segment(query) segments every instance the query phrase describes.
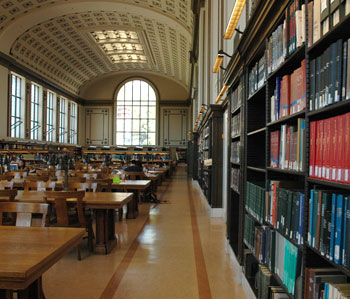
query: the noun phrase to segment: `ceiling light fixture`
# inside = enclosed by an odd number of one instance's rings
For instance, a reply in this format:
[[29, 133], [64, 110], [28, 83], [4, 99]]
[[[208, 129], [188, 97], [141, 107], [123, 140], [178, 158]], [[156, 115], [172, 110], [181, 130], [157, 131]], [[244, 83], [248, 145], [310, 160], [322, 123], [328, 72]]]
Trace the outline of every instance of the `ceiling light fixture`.
[[220, 68], [224, 70], [226, 70], [226, 69], [222, 67], [222, 64], [224, 55], [225, 55], [231, 58], [232, 56], [228, 54], [222, 50], [219, 50], [217, 56], [217, 57], [215, 61], [214, 66], [212, 71], [214, 72], [212, 73], [217, 73], [219, 69]]
[[217, 98], [215, 104], [218, 104], [225, 93], [229, 86], [228, 85], [224, 85]]
[[226, 39], [231, 39], [236, 28], [237, 24], [239, 20], [245, 4], [246, 4], [246, 0], [236, 0], [234, 7], [232, 11], [230, 19], [228, 24], [226, 30], [224, 37]]

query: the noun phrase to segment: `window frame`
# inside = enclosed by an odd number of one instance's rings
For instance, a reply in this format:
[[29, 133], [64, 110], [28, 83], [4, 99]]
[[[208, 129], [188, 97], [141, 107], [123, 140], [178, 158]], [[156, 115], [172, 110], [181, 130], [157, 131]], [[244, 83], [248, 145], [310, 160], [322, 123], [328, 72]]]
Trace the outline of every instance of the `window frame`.
[[[10, 79], [9, 102], [9, 136], [13, 138], [25, 138], [25, 120], [26, 106], [25, 102], [26, 98], [25, 90], [26, 80], [23, 76], [21, 76], [14, 72], [10, 72]], [[16, 80], [16, 87], [14, 87], [14, 77]], [[18, 82], [20, 82], [20, 88], [17, 87]], [[18, 121], [19, 123], [15, 125]], [[15, 103], [12, 102], [15, 100]], [[13, 120], [16, 119], [16, 121]]]
[[42, 140], [42, 125], [43, 121], [42, 116], [43, 88], [38, 84], [34, 82], [31, 82], [31, 86], [30, 107], [30, 139], [33, 140]]
[[[68, 99], [64, 98], [65, 97], [60, 97], [59, 102], [59, 122], [58, 139], [59, 143], [68, 143]], [[64, 105], [64, 107], [61, 106]], [[62, 124], [63, 122], [63, 126]]]
[[[45, 127], [46, 125], [46, 141], [49, 142], [56, 142], [56, 138], [57, 114], [57, 94], [51, 90], [47, 90], [46, 107], [46, 122]], [[51, 104], [51, 99], [52, 101], [52, 107]]]
[[70, 101], [69, 121], [69, 143], [72, 144], [77, 144], [78, 130], [78, 107], [77, 103]]
[[[115, 116], [114, 121], [115, 129], [114, 133], [116, 145], [133, 146], [156, 146], [158, 143], [158, 97], [158, 91], [154, 85], [146, 79], [138, 77], [134, 77], [126, 80], [121, 83], [115, 94], [115, 102], [114, 106], [115, 112]], [[127, 101], [125, 87], [131, 83], [132, 100]], [[147, 100], [142, 100], [142, 92], [141, 88], [144, 83], [148, 85], [147, 96]], [[137, 94], [137, 100], [134, 94], [135, 90], [133, 85], [135, 81], [139, 81], [140, 90]], [[129, 109], [130, 117], [118, 117], [122, 107], [124, 107], [124, 116], [127, 111], [127, 106]], [[155, 117], [150, 117], [149, 112], [149, 107], [154, 107], [153, 113]], [[148, 108], [144, 110], [148, 113], [147, 117], [143, 117], [141, 110], [145, 107]], [[146, 142], [141, 142], [141, 136], [145, 134], [148, 136], [145, 138]], [[141, 129], [145, 122], [147, 122], [145, 131]], [[124, 91], [123, 100], [120, 99], [120, 93]], [[155, 124], [151, 125], [154, 129], [150, 129], [150, 120]], [[119, 129], [121, 122], [123, 122], [123, 129]], [[123, 143], [120, 142], [120, 136], [123, 135]], [[134, 124], [138, 125], [138, 129], [134, 129]], [[135, 110], [139, 117], [133, 115]], [[128, 121], [128, 129], [126, 129], [126, 121]], [[126, 142], [128, 136], [131, 142]], [[154, 91], [154, 96], [150, 93]], [[119, 121], [119, 128], [118, 125], [118, 119]], [[137, 142], [133, 141], [137, 140]]]

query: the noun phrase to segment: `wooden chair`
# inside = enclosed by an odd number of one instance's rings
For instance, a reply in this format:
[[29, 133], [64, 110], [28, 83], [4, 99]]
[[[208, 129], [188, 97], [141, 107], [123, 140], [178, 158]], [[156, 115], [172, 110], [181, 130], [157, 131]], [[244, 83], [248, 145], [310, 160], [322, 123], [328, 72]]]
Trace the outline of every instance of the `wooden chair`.
[[112, 186], [113, 180], [109, 178], [105, 178], [107, 179], [91, 179], [86, 182], [89, 182], [91, 184], [97, 183], [98, 185], [99, 190], [97, 191], [102, 191], [111, 192], [112, 188]]
[[49, 180], [49, 176], [41, 176], [35, 175], [37, 176], [29, 176], [25, 177], [25, 181], [35, 182], [39, 181], [46, 182]]
[[145, 177], [145, 175], [143, 171], [137, 172], [125, 171], [125, 175], [127, 179], [132, 180], [143, 180]]
[[3, 225], [3, 213], [9, 213], [16, 214], [16, 219], [15, 226], [23, 226], [28, 227], [32, 226], [32, 214], [42, 214], [41, 227], [45, 227], [47, 223], [48, 205], [47, 203], [33, 203], [11, 202], [0, 202], [0, 225]]
[[78, 191], [83, 190], [87, 192], [99, 192], [101, 189], [100, 184], [96, 183], [87, 182], [85, 183], [81, 183], [69, 182], [68, 185], [68, 189], [72, 191]]
[[13, 182], [4, 180], [5, 181], [0, 181], [0, 190], [11, 189], [13, 189]]
[[[84, 227], [88, 234], [88, 244], [90, 251], [93, 251], [93, 240], [92, 217], [86, 217], [84, 213], [83, 203], [83, 199], [85, 195], [85, 191], [44, 191], [44, 201], [48, 203], [48, 199], [53, 199], [56, 217], [56, 223], [50, 223], [50, 226], [67, 227]], [[73, 206], [77, 209], [77, 214], [72, 216], [69, 212], [70, 210], [68, 206]], [[80, 248], [78, 245], [77, 249], [78, 253], [78, 260], [81, 260]], [[67, 201], [67, 199], [76, 199], [76, 201]]]
[[23, 178], [27, 176], [28, 172], [29, 171], [21, 171], [17, 170], [19, 171], [11, 171], [6, 174], [13, 176], [15, 178]]
[[0, 202], [7, 201], [14, 201], [16, 196], [17, 196], [17, 190], [11, 190], [5, 189], [7, 190], [0, 190]]
[[4, 175], [0, 175], [0, 181], [10, 181], [14, 178], [13, 175], [6, 174]]
[[55, 182], [34, 181], [33, 181], [25, 181], [24, 184], [24, 190], [27, 191], [34, 191], [38, 190], [43, 191], [50, 191], [55, 189]]

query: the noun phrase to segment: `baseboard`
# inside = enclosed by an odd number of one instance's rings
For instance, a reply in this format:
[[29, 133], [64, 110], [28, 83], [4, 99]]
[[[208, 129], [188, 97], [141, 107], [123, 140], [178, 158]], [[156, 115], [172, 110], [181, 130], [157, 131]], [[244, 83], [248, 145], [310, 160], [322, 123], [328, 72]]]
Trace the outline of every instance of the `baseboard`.
[[256, 297], [252, 289], [251, 288], [249, 283], [246, 278], [244, 274], [242, 274], [242, 284], [244, 291], [245, 289], [246, 294], [249, 299], [256, 299]]
[[229, 255], [232, 262], [234, 266], [236, 273], [236, 279], [239, 284], [241, 284], [246, 294], [249, 299], [256, 299], [256, 297], [247, 280], [242, 270], [242, 268], [237, 259], [227, 239], [226, 242], [226, 250]]

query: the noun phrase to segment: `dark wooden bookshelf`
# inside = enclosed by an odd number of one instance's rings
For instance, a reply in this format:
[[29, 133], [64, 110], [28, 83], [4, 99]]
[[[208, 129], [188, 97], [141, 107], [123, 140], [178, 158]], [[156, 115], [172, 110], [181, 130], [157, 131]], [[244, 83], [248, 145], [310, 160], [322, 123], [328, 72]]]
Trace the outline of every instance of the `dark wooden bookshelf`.
[[267, 123], [266, 126], [269, 127], [280, 126], [281, 124], [288, 123], [292, 123], [296, 121], [298, 119], [296, 118], [301, 118], [305, 117], [305, 110], [298, 112], [290, 115], [288, 116], [275, 121]]
[[[239, 83], [244, 87], [244, 95], [240, 106], [234, 109], [229, 106], [230, 116], [229, 128], [233, 117], [241, 113], [240, 134], [230, 137], [231, 142], [240, 141], [240, 163], [232, 163], [229, 156], [229, 173], [233, 167], [240, 170], [240, 184], [237, 192], [231, 187], [231, 174], [228, 175], [228, 199], [227, 231], [229, 242], [240, 264], [244, 266], [243, 253], [246, 246], [244, 239], [244, 215], [248, 214], [258, 226], [267, 226], [272, 228], [301, 251], [302, 261], [301, 275], [302, 281], [302, 292], [304, 297], [305, 273], [305, 267], [315, 264], [314, 260], [323, 261], [340, 270], [350, 277], [350, 269], [345, 268], [330, 261], [317, 250], [305, 244], [301, 245], [281, 232], [281, 231], [265, 221], [259, 221], [248, 212], [245, 207], [246, 197], [246, 182], [252, 182], [256, 181], [265, 183], [265, 191], [270, 189], [270, 180], [287, 181], [295, 181], [300, 184], [305, 197], [303, 209], [303, 240], [307, 240], [308, 207], [310, 190], [314, 185], [318, 185], [341, 190], [345, 193], [350, 190], [350, 184], [345, 184], [308, 177], [308, 171], [303, 172], [270, 167], [270, 132], [275, 130], [284, 124], [296, 124], [299, 117], [305, 119], [305, 143], [302, 147], [305, 169], [308, 170], [309, 160], [309, 154], [310, 122], [327, 118], [350, 112], [350, 100], [342, 101], [314, 111], [309, 111], [310, 87], [310, 60], [320, 55], [332, 43], [340, 38], [344, 40], [350, 38], [350, 15], [346, 16], [340, 23], [332, 28], [313, 45], [308, 49], [308, 32], [306, 32], [306, 41], [283, 61], [272, 73], [267, 74], [267, 66], [265, 64], [266, 82], [249, 96], [249, 73], [267, 50], [268, 40], [274, 30], [282, 23], [285, 16], [285, 9], [293, 2], [289, 0], [258, 1], [260, 10], [255, 13], [253, 19], [258, 25], [249, 24], [241, 39], [236, 51], [228, 65], [223, 77], [225, 84], [229, 85], [228, 93], [229, 103], [234, 99], [233, 94]], [[306, 65], [306, 109], [275, 121], [271, 121], [271, 97], [276, 86], [276, 77], [287, 75], [291, 75], [293, 71], [300, 67], [301, 63], [305, 59]], [[275, 279], [287, 294], [289, 298], [295, 298], [288, 290], [279, 277], [271, 271]], [[305, 0], [303, 4], [307, 5], [311, 1]]]

